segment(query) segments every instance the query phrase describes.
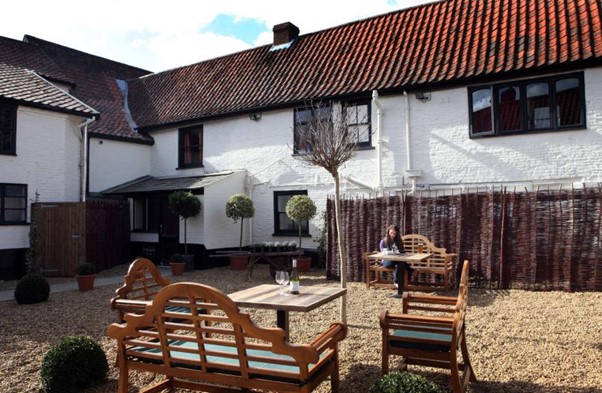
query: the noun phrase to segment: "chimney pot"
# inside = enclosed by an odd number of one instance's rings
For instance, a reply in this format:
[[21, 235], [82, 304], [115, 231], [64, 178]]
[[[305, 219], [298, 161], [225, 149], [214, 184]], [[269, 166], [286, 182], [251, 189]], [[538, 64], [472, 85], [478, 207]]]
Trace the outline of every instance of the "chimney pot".
[[290, 22], [286, 22], [273, 26], [274, 40], [273, 45], [276, 46], [288, 43], [297, 38], [299, 34], [299, 28]]

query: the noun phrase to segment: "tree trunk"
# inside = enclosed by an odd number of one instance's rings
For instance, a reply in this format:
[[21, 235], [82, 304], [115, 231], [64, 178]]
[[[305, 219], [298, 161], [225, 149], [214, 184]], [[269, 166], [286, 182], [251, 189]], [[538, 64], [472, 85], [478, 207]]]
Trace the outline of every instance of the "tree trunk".
[[187, 224], [186, 219], [184, 219], [184, 244], [185, 246], [184, 250], [184, 254], [187, 255]]
[[[340, 263], [340, 272], [341, 288], [346, 288], [347, 281], [346, 277], [347, 273], [347, 266], [346, 247], [342, 229], [341, 217], [340, 194], [340, 180], [338, 171], [334, 177], [335, 185], [335, 216], [337, 232], [337, 237], [339, 249]], [[347, 323], [346, 314], [346, 294], [341, 299], [340, 318], [343, 323]]]
[[243, 250], [242, 249], [242, 245], [243, 231], [243, 226], [244, 218], [241, 218], [241, 227], [240, 232], [239, 247], [239, 251]]

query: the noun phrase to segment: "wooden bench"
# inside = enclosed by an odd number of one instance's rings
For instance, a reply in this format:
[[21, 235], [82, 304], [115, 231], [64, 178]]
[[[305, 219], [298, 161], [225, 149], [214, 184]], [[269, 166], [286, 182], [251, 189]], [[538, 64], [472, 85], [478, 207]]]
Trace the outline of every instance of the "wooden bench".
[[[469, 383], [476, 380], [470, 361], [466, 343], [465, 328], [465, 321], [468, 293], [469, 262], [465, 261], [463, 265], [458, 297], [415, 295], [404, 293], [402, 314], [392, 313], [386, 310], [381, 313], [380, 324], [382, 331], [382, 375], [389, 373], [389, 357], [395, 355], [403, 357], [400, 368], [405, 371], [409, 364], [450, 369], [452, 383], [455, 393], [465, 392]], [[458, 362], [458, 347], [461, 351], [463, 363]], [[410, 314], [410, 312], [420, 311], [421, 315]], [[462, 378], [459, 371], [463, 371]]]
[[175, 283], [161, 289], [141, 315], [126, 314], [124, 324], [113, 324], [108, 327], [108, 336], [117, 341], [118, 349], [117, 360], [120, 371], [118, 393], [128, 392], [128, 372], [133, 369], [164, 375], [164, 380], [141, 391], [146, 392], [156, 392], [172, 387], [211, 392], [245, 391], [250, 389], [285, 392], [310, 392], [330, 376], [331, 392], [339, 392], [339, 378], [338, 342], [346, 337], [347, 327], [341, 323], [334, 323], [325, 331], [308, 344], [293, 344], [285, 340], [285, 331], [279, 328], [262, 328], [253, 323], [248, 314], [241, 312], [230, 298], [217, 289], [199, 283]]
[[118, 312], [118, 321], [124, 321], [124, 313], [143, 313], [145, 310], [145, 303], [139, 301], [150, 301], [159, 290], [170, 283], [169, 279], [163, 277], [158, 269], [153, 262], [145, 258], [137, 258], [131, 263], [127, 273], [124, 278], [124, 285], [116, 290], [116, 295], [110, 302], [112, 308]]
[[[416, 234], [410, 234], [401, 236], [405, 251], [418, 254], [420, 245], [423, 249], [423, 252], [432, 254], [432, 256], [425, 260], [420, 262], [414, 262], [409, 265], [415, 270], [412, 276], [412, 281], [408, 280], [407, 273], [404, 269], [404, 291], [411, 290], [427, 290], [435, 288], [442, 288], [447, 291], [452, 288], [452, 282], [454, 267], [454, 259], [457, 254], [447, 253], [445, 248], [436, 247], [429, 239], [424, 236]], [[367, 259], [366, 256], [372, 253], [364, 253], [363, 256], [365, 267], [365, 275], [366, 285], [368, 289], [372, 286], [377, 288], [381, 287], [394, 288], [392, 278], [394, 274], [394, 268], [387, 268], [382, 266], [381, 262]], [[428, 275], [441, 276], [441, 283], [436, 282], [436, 278], [432, 281], [420, 281], [416, 279], [421, 275]]]

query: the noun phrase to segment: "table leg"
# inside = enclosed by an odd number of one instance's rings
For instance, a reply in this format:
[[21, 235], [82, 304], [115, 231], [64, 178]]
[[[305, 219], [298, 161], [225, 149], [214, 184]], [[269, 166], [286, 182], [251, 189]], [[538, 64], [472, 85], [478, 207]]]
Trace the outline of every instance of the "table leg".
[[288, 311], [284, 310], [277, 310], [277, 326], [285, 331], [286, 335], [285, 339], [288, 340], [289, 324], [289, 316]]

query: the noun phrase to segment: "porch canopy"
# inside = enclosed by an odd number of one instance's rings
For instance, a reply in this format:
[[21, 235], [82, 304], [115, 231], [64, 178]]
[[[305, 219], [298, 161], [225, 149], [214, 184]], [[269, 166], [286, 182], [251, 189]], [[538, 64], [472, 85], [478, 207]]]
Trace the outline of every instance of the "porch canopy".
[[105, 195], [126, 195], [152, 193], [177, 191], [184, 190], [198, 190], [210, 185], [226, 179], [234, 175], [234, 171], [202, 175], [203, 176], [176, 177], [159, 177], [145, 176], [123, 184], [101, 191]]

